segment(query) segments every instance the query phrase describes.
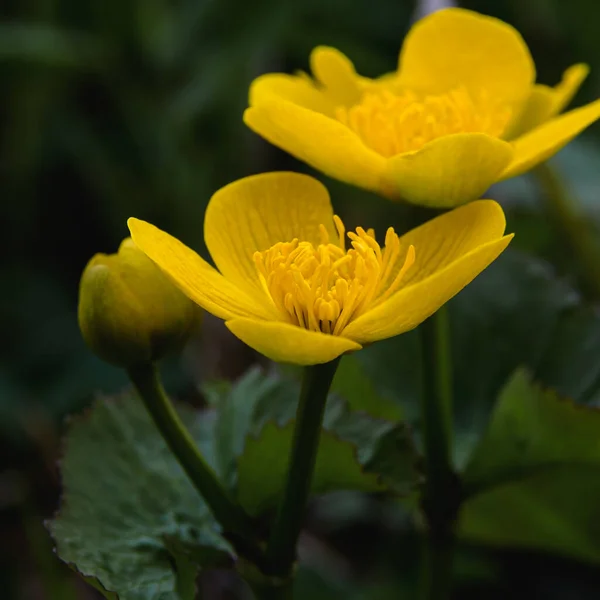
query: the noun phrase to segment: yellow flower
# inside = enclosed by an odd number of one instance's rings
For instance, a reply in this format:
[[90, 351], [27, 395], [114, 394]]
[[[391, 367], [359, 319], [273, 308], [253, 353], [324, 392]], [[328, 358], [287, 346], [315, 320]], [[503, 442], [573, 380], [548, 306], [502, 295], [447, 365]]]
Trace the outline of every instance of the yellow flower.
[[358, 75], [349, 59], [333, 48], [318, 47], [311, 54], [312, 79], [306, 75], [267, 74], [255, 79], [250, 90], [250, 106], [243, 117], [247, 125], [264, 138], [330, 176], [389, 197], [427, 206], [452, 207], [479, 198], [492, 183], [519, 175], [553, 155], [579, 133], [600, 117], [600, 100], [559, 116], [587, 75], [588, 67], [579, 63], [567, 70], [561, 83], [554, 88], [535, 84], [535, 66], [525, 42], [514, 28], [499, 20], [462, 9], [445, 9], [420, 20], [408, 33], [399, 57], [398, 71], [373, 80]]
[[326, 188], [312, 177], [293, 173], [269, 173], [246, 178], [225, 186], [212, 197], [207, 208], [204, 227], [205, 241], [218, 271], [174, 237], [145, 222], [131, 218], [128, 223], [134, 241], [192, 300], [221, 319], [239, 339], [273, 360], [307, 365], [327, 362], [344, 353], [360, 349], [363, 344], [394, 336], [417, 326], [463, 288], [505, 249], [513, 235], [504, 236], [505, 218], [499, 204], [489, 200], [479, 201], [440, 216], [399, 238], [392, 228], [388, 229], [383, 248], [376, 240], [374, 231], [360, 228], [346, 235], [342, 221], [334, 215]]

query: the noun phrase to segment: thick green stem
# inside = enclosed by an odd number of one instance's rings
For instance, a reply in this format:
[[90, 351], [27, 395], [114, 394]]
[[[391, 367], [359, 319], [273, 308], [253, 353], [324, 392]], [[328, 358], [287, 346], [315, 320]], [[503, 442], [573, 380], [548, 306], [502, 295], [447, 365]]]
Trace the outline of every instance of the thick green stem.
[[246, 561], [242, 559], [237, 561], [236, 568], [239, 574], [246, 582], [250, 587], [256, 600], [292, 600], [293, 596], [293, 577], [291, 576], [284, 578], [266, 575], [264, 571], [255, 564]]
[[430, 502], [436, 505], [438, 513], [445, 500], [443, 492], [452, 478], [451, 453], [452, 445], [452, 375], [449, 322], [447, 310], [445, 305], [421, 325], [422, 359], [423, 378], [421, 400], [421, 420], [427, 475], [426, 492]]
[[293, 579], [290, 578], [284, 582], [267, 582], [263, 584], [249, 584], [257, 600], [293, 600]]
[[422, 374], [421, 419], [426, 471], [426, 481], [422, 504], [428, 527], [425, 549], [422, 594], [423, 600], [443, 600], [449, 597], [451, 591], [454, 524], [458, 507], [458, 494], [456, 480], [452, 465], [452, 373], [449, 322], [447, 308], [443, 307], [420, 326], [422, 353]]
[[267, 566], [269, 575], [286, 579], [291, 575], [296, 556], [296, 545], [305, 516], [306, 505], [308, 500], [316, 459], [322, 424], [328, 392], [339, 362], [339, 358], [331, 362], [306, 368], [296, 415], [296, 421], [287, 477], [283, 495], [267, 550]]
[[257, 538], [253, 522], [240, 506], [233, 501], [213, 470], [206, 462], [162, 387], [156, 367], [150, 363], [129, 369], [128, 373], [147, 409], [165, 441], [225, 532], [236, 534], [251, 542]]
[[570, 196], [555, 170], [544, 162], [535, 169], [534, 173], [543, 189], [546, 210], [554, 228], [562, 240], [563, 246], [567, 252], [576, 263], [576, 271], [580, 287], [585, 295], [592, 301], [600, 301], [600, 247], [595, 238], [592, 230], [577, 205], [575, 199]]
[[453, 553], [454, 555], [455, 537], [453, 527], [444, 532], [435, 532], [431, 529], [423, 541], [423, 553], [420, 596], [422, 600], [446, 600], [451, 597], [452, 585]]

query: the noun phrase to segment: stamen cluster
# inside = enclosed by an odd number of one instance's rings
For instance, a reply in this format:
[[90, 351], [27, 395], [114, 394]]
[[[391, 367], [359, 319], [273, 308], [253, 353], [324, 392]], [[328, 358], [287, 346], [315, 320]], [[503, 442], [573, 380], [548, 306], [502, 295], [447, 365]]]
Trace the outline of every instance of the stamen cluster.
[[463, 86], [444, 94], [424, 96], [421, 100], [414, 91], [406, 90], [397, 95], [386, 89], [375, 93], [367, 92], [360, 103], [350, 108], [340, 107], [336, 108], [336, 118], [359, 135], [366, 145], [385, 157], [390, 157], [403, 153], [420, 149], [423, 145], [439, 137], [456, 133], [485, 133], [498, 138], [504, 133], [511, 116], [511, 111], [499, 101], [483, 91], [475, 97]]
[[399, 238], [392, 227], [387, 230], [384, 249], [377, 243], [373, 229], [366, 231], [361, 227], [347, 234], [352, 246], [346, 251], [344, 224], [336, 215], [334, 219], [339, 238], [338, 243], [331, 243], [325, 227], [321, 224], [321, 243], [315, 247], [312, 243], [295, 239], [290, 242], [280, 242], [265, 251], [254, 253], [254, 260], [263, 285], [277, 307], [290, 323], [311, 330], [339, 336], [347, 324], [368, 309], [376, 306], [398, 290], [405, 273], [415, 262], [415, 251], [412, 245], [408, 248], [403, 260], [400, 259], [401, 246]]

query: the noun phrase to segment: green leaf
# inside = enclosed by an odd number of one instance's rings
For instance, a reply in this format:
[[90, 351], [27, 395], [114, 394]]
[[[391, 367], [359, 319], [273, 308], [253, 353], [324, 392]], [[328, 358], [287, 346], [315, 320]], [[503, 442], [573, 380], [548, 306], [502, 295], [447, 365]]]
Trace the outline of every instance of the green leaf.
[[[277, 505], [282, 491], [287, 469], [293, 434], [294, 423], [290, 422], [281, 429], [275, 423], [269, 422], [264, 426], [259, 439], [249, 438], [238, 466], [238, 499], [250, 514], [258, 515]], [[378, 479], [377, 475], [365, 473], [357, 459], [355, 447], [349, 442], [342, 441], [330, 432], [324, 431], [320, 438], [319, 449], [312, 484], [312, 493], [317, 494], [340, 489], [357, 490], [369, 492], [381, 491], [386, 488]]]
[[544, 551], [552, 551], [587, 561], [600, 561], [600, 528], [598, 517], [600, 502], [600, 411], [559, 398], [555, 392], [541, 389], [521, 370], [516, 373], [502, 392], [487, 432], [477, 447], [464, 473], [466, 499], [459, 517], [459, 532], [466, 538], [500, 546], [534, 548]]
[[[265, 375], [258, 369], [252, 369], [234, 385], [227, 387], [209, 385], [210, 400], [218, 408], [215, 426], [215, 442], [219, 472], [234, 489], [243, 505], [255, 515], [274, 506], [283, 487], [300, 387], [295, 380], [275, 374]], [[324, 419], [324, 432], [318, 458], [318, 475], [315, 480], [314, 493], [320, 493], [325, 490], [354, 489], [370, 491], [389, 490], [398, 494], [407, 494], [413, 490], [417, 480], [415, 451], [405, 423], [397, 423], [397, 417], [392, 421], [374, 418], [362, 411], [353, 410], [353, 406], [334, 393], [329, 396]]]
[[391, 399], [399, 408], [407, 421], [414, 424], [418, 421], [418, 397], [420, 386], [420, 342], [417, 330], [413, 330], [402, 335], [377, 342], [363, 349], [356, 354], [356, 359], [364, 371], [366, 377], [371, 381], [374, 391], [382, 397]]
[[388, 490], [396, 494], [404, 496], [413, 492], [419, 478], [416, 468], [417, 456], [412, 437], [405, 423], [392, 422], [381, 419], [375, 419], [364, 413], [351, 410], [347, 402], [333, 394], [328, 400], [323, 425], [324, 430], [333, 433], [342, 440], [352, 443], [356, 449], [357, 460], [364, 468], [366, 472], [377, 474]]
[[[253, 514], [259, 514], [275, 507], [283, 489], [292, 439], [299, 387], [295, 381], [274, 376], [265, 376], [253, 371], [242, 379], [230, 392], [226, 400], [228, 413], [220, 412], [221, 431], [237, 429], [238, 434], [226, 455], [237, 464], [237, 496], [244, 507]], [[407, 495], [414, 487], [417, 479], [414, 448], [404, 424], [371, 417], [363, 412], [353, 411], [345, 401], [334, 394], [329, 397], [326, 408], [313, 488], [315, 494], [336, 490], [389, 491]]]
[[293, 382], [274, 375], [266, 375], [258, 368], [252, 368], [234, 384], [213, 383], [203, 387], [203, 391], [208, 391], [212, 403], [217, 409], [217, 418], [215, 424], [215, 443], [217, 468], [224, 481], [233, 488], [237, 479], [237, 460], [243, 452], [247, 437], [257, 435], [268, 419], [276, 419], [284, 422], [294, 417], [295, 403], [300, 388]]
[[[556, 363], [562, 361], [571, 369], [584, 364], [591, 369], [592, 357], [585, 355], [590, 341], [571, 332], [558, 337], [566, 321], [574, 314], [581, 315], [580, 331], [593, 325], [593, 331], [600, 331], [600, 319], [581, 308], [577, 296], [567, 284], [557, 279], [547, 263], [516, 251], [508, 250], [449, 303], [452, 350], [455, 425], [456, 431], [455, 463], [459, 466], [465, 463], [488, 420], [499, 392], [513, 372], [521, 365], [528, 367], [542, 383], [552, 384], [560, 378], [562, 392], [572, 396], [581, 389], [582, 370], [555, 369]], [[377, 393], [391, 398], [401, 406], [406, 421], [418, 430], [420, 358], [418, 329], [388, 340], [376, 343], [355, 354]], [[585, 379], [586, 391], [599, 388], [592, 374]], [[597, 373], [599, 368], [596, 360], [592, 373]], [[584, 355], [588, 356], [584, 363], [579, 358]]]
[[562, 395], [570, 397], [579, 402], [586, 403], [597, 400], [600, 389], [600, 334], [600, 316], [596, 308], [586, 306], [568, 311], [560, 320], [554, 330], [544, 353], [535, 370], [535, 377], [556, 390]]
[[556, 278], [546, 263], [517, 252], [506, 252], [459, 295], [450, 305], [453, 340], [454, 386], [458, 424], [464, 430], [478, 428], [487, 422], [499, 392], [517, 367], [524, 365], [534, 369], [546, 351], [554, 329], [562, 316], [577, 303], [577, 297], [567, 285]]
[[544, 552], [553, 552], [581, 560], [600, 563], [600, 521], [598, 517], [600, 502], [600, 466], [578, 465], [550, 467], [520, 481], [512, 481], [475, 496], [466, 502], [459, 517], [459, 529], [461, 536], [467, 539], [500, 547], [534, 549]]
[[600, 468], [600, 410], [585, 407], [560, 398], [555, 392], [543, 389], [533, 384], [524, 370], [519, 370], [513, 376], [502, 392], [487, 431], [475, 451], [464, 473], [463, 479], [467, 487], [480, 488], [509, 480], [520, 479], [538, 471], [557, 466], [589, 464]]
[[74, 569], [82, 578], [82, 579], [101, 594], [105, 598], [108, 600], [120, 600], [116, 593], [107, 591], [98, 581], [95, 577], [85, 576], [78, 572], [76, 568], [72, 565], [71, 565]]
[[343, 356], [333, 381], [331, 389], [347, 401], [350, 408], [355, 411], [363, 411], [371, 416], [391, 421], [400, 421], [402, 417], [402, 410], [398, 402], [394, 401], [390, 394], [379, 393], [371, 379], [367, 376], [365, 368], [355, 354]]
[[[196, 564], [209, 565], [228, 559], [230, 549], [228, 543], [220, 536], [217, 524], [165, 444], [136, 396], [128, 394], [115, 401], [107, 399], [98, 401], [84, 418], [73, 420], [66, 437], [64, 458], [61, 465], [64, 491], [60, 513], [50, 525], [59, 556], [87, 578], [94, 578], [100, 587], [109, 592], [116, 592], [120, 600], [192, 600]], [[182, 407], [179, 413], [208, 460], [213, 462], [211, 434], [212, 424], [210, 417]]]

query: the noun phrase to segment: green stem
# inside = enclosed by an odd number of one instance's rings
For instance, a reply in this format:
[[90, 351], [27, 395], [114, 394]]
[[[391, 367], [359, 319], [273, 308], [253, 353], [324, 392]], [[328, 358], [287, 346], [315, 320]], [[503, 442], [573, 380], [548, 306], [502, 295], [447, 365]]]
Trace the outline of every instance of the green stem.
[[591, 300], [600, 301], [600, 248], [595, 239], [593, 232], [578, 208], [576, 200], [569, 194], [555, 170], [545, 162], [533, 171], [544, 191], [546, 210], [554, 228], [562, 239], [565, 250], [569, 253], [576, 263], [576, 269], [580, 287], [585, 295]]
[[432, 530], [423, 541], [423, 555], [421, 579], [421, 600], [445, 600], [450, 598], [452, 589], [452, 574], [455, 539], [453, 529], [435, 534]]
[[284, 578], [266, 575], [264, 571], [255, 564], [241, 559], [236, 562], [236, 569], [243, 580], [248, 584], [257, 600], [292, 600], [293, 596], [293, 579], [291, 576]]
[[444, 305], [421, 325], [423, 379], [422, 383], [421, 408], [422, 430], [427, 474], [426, 495], [435, 504], [441, 506], [445, 500], [443, 492], [452, 476], [451, 456], [452, 440], [452, 375], [449, 322], [447, 310]]
[[259, 600], [293, 600], [293, 580], [290, 578], [284, 582], [269, 583], [263, 584], [258, 584], [250, 585], [255, 597]]
[[452, 464], [452, 374], [449, 321], [446, 306], [442, 308], [420, 326], [422, 353], [422, 375], [421, 418], [426, 470], [426, 481], [422, 504], [428, 527], [425, 549], [424, 572], [422, 595], [423, 600], [441, 600], [449, 597], [451, 591], [454, 523], [458, 507], [458, 492]]
[[285, 579], [290, 577], [296, 557], [296, 545], [303, 522], [314, 470], [327, 396], [339, 362], [339, 358], [330, 362], [306, 368], [296, 415], [296, 421], [287, 477], [283, 495], [267, 550], [267, 558], [268, 574]]
[[234, 502], [198, 449], [193, 439], [185, 427], [163, 388], [156, 367], [152, 364], [144, 364], [129, 369], [128, 374], [165, 441], [196, 488], [226, 533], [236, 533], [250, 541], [256, 539], [256, 531], [252, 521], [239, 505]]

